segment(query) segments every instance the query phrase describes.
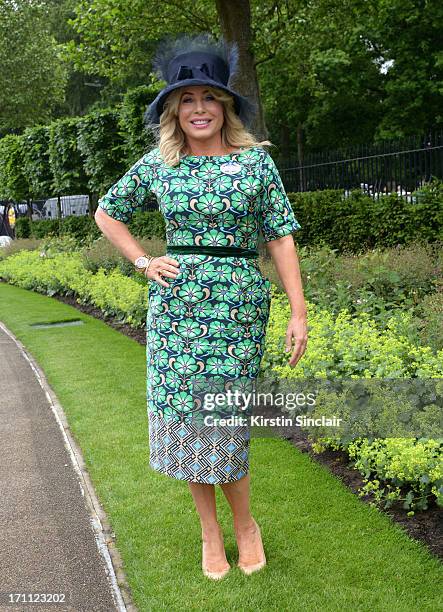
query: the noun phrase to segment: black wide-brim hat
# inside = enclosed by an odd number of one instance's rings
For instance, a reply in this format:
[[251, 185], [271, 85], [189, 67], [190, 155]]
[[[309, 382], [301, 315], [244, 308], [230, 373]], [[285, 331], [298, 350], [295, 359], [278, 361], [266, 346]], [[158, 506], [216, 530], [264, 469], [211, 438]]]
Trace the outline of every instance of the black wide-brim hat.
[[153, 61], [153, 70], [160, 79], [165, 80], [167, 84], [148, 107], [144, 116], [146, 122], [152, 124], [159, 124], [167, 96], [176, 89], [189, 86], [205, 85], [220, 89], [231, 95], [234, 100], [234, 109], [239, 118], [245, 126], [249, 126], [257, 111], [256, 103], [231, 88], [229, 83], [237, 72], [238, 62], [238, 46], [234, 43], [229, 44], [222, 38], [218, 41], [214, 41], [208, 33], [192, 37], [187, 35], [163, 41], [158, 47], [156, 55]]

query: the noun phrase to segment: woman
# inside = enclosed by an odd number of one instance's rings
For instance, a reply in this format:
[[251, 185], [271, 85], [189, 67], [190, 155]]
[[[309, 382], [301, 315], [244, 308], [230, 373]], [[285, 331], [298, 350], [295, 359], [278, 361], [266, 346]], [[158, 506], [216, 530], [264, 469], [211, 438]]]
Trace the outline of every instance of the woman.
[[[201, 35], [194, 38], [184, 37], [163, 43], [153, 64], [167, 84], [146, 112], [152, 126], [159, 125], [158, 146], [143, 156], [100, 200], [95, 219], [103, 234], [149, 278], [149, 307], [147, 315], [147, 395], [151, 468], [188, 483], [200, 518], [203, 544], [202, 567], [205, 576], [220, 580], [230, 570], [216, 513], [215, 484], [220, 484], [232, 510], [239, 555], [238, 566], [247, 575], [263, 567], [266, 562], [260, 530], [249, 509], [249, 430], [247, 426], [214, 426], [201, 419], [206, 408], [195, 391], [199, 379], [206, 390], [223, 381], [224, 389], [237, 380], [256, 380], [262, 355], [270, 303], [270, 281], [263, 277], [258, 265], [257, 238], [261, 231], [289, 299], [292, 312], [286, 332], [286, 351], [292, 350], [289, 362], [294, 367], [305, 351], [307, 340], [306, 312], [297, 255], [291, 233], [299, 228], [272, 158], [258, 141], [245, 128], [254, 110], [252, 103], [226, 85], [238, 66], [238, 49]], [[125, 226], [151, 192], [156, 195], [166, 224], [167, 254], [153, 258], [146, 254]]]

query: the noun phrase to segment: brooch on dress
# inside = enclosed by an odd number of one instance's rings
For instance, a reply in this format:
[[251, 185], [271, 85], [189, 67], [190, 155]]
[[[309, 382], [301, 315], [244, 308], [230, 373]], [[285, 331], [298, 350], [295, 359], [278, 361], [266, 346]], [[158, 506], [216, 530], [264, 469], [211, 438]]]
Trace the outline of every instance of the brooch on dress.
[[223, 173], [230, 174], [234, 174], [238, 173], [241, 169], [241, 165], [239, 163], [235, 162], [225, 162], [227, 163], [223, 163], [220, 167], [220, 169]]

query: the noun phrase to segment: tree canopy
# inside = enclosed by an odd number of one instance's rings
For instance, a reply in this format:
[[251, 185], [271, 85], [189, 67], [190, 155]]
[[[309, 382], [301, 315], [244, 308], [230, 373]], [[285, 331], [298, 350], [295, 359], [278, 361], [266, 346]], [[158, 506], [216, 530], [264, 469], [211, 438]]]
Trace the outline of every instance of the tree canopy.
[[18, 0], [0, 0], [0, 131], [21, 128], [40, 122], [45, 122], [50, 120], [58, 104], [63, 103], [67, 76], [67, 67], [61, 59], [57, 42], [52, 32], [48, 18], [49, 11], [47, 3]]

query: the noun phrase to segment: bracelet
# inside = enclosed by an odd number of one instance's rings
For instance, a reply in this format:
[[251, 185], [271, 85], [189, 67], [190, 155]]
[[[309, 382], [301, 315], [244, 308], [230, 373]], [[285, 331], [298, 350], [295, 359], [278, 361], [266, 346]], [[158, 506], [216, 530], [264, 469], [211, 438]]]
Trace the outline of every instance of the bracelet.
[[150, 265], [155, 257], [153, 256], [148, 256], [147, 259], [148, 259], [148, 263], [146, 267], [144, 268], [143, 273], [145, 276], [147, 271]]

